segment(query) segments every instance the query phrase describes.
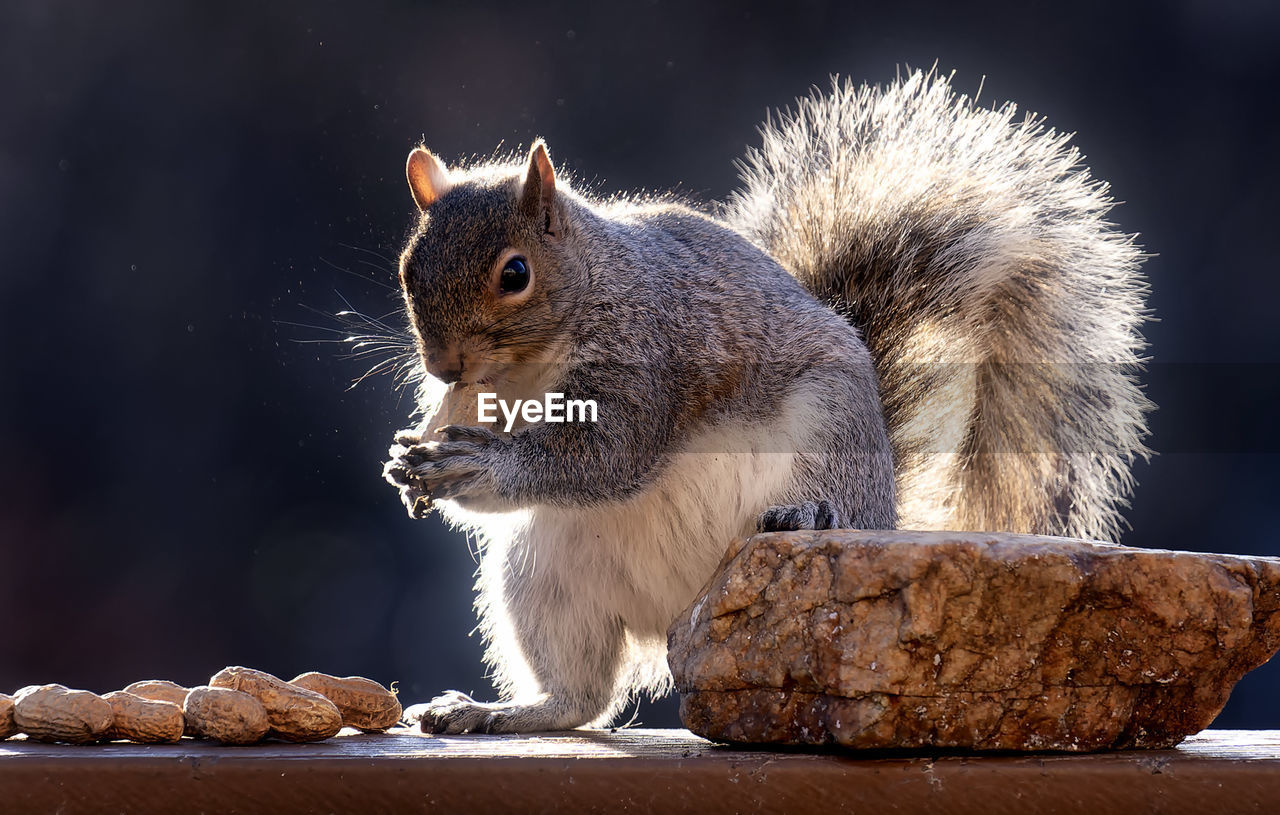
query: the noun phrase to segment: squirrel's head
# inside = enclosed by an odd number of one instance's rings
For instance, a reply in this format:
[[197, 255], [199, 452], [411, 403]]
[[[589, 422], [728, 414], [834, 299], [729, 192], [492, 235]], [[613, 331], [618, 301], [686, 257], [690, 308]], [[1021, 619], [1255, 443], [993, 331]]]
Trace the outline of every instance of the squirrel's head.
[[444, 382], [490, 383], [513, 374], [515, 366], [544, 360], [561, 335], [569, 315], [574, 276], [560, 273], [566, 261], [568, 222], [564, 192], [557, 193], [556, 176], [543, 141], [535, 142], [524, 165], [486, 165], [469, 170], [452, 170], [422, 146], [411, 152], [406, 166], [409, 185], [421, 218], [400, 259], [400, 280], [421, 357], [428, 372]]

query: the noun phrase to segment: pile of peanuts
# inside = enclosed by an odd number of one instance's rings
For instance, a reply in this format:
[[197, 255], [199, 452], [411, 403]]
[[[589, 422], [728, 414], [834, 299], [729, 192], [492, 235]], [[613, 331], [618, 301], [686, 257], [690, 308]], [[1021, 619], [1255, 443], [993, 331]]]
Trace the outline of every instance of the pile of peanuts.
[[55, 684], [24, 687], [11, 697], [0, 693], [0, 741], [21, 732], [36, 741], [84, 744], [115, 740], [127, 740], [142, 743], [175, 743], [185, 735], [235, 745], [255, 744], [268, 737], [293, 742], [314, 742], [334, 736], [344, 726], [368, 732], [382, 732], [399, 722], [402, 710], [395, 693], [374, 681], [361, 677], [340, 678], [317, 672], [304, 673], [288, 682], [266, 672], [236, 666], [220, 670], [207, 684], [189, 689], [165, 680], [145, 680], [101, 696]]

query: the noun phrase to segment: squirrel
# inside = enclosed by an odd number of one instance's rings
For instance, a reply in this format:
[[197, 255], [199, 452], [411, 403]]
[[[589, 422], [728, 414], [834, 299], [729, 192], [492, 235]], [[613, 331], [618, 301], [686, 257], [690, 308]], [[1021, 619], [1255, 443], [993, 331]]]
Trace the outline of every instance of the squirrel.
[[666, 628], [710, 577], [733, 538], [762, 531], [840, 528], [994, 530], [1091, 538], [1117, 536], [1151, 407], [1138, 385], [1146, 287], [1136, 241], [1105, 219], [1114, 202], [1064, 136], [1011, 104], [989, 110], [951, 89], [949, 76], [917, 72], [881, 87], [838, 80], [767, 122], [742, 165], [743, 188], [713, 210], [659, 197], [595, 197], [574, 188], [537, 140], [525, 160], [450, 167], [421, 146], [410, 153], [406, 176], [420, 216], [400, 260], [400, 283], [424, 382], [482, 388], [506, 399], [553, 391], [599, 404], [597, 422], [528, 423], [513, 430], [452, 424], [430, 434], [431, 423], [398, 433], [384, 472], [413, 516], [432, 506], [482, 541], [476, 604], [500, 703], [481, 703], [453, 690], [408, 712], [428, 732], [530, 732], [606, 724], [635, 693], [668, 691]]

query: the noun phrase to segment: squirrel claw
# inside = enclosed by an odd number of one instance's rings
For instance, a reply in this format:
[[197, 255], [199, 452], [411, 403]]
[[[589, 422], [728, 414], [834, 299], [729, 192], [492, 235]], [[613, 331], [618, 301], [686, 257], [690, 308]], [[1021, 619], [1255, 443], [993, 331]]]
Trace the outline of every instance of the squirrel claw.
[[383, 474], [384, 479], [393, 486], [400, 488], [413, 487], [414, 481], [408, 463], [399, 457], [394, 457], [384, 465]]
[[433, 507], [431, 497], [416, 490], [404, 490], [400, 495], [411, 518], [415, 520], [425, 519], [430, 513]]

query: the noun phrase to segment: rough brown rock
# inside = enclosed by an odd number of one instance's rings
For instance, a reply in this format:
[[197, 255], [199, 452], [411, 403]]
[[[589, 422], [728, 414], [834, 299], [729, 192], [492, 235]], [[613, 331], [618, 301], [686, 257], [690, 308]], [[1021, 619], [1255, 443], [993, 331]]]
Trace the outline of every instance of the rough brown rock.
[[985, 750], [1084, 750], [1169, 747], [1210, 724], [1243, 674], [1265, 662], [1280, 646], [1280, 560], [1140, 549], [1091, 542], [997, 533], [828, 531], [761, 534], [735, 543], [706, 589], [669, 629], [669, 658], [686, 727], [712, 740], [798, 744], [840, 744], [858, 748], [967, 748]]

